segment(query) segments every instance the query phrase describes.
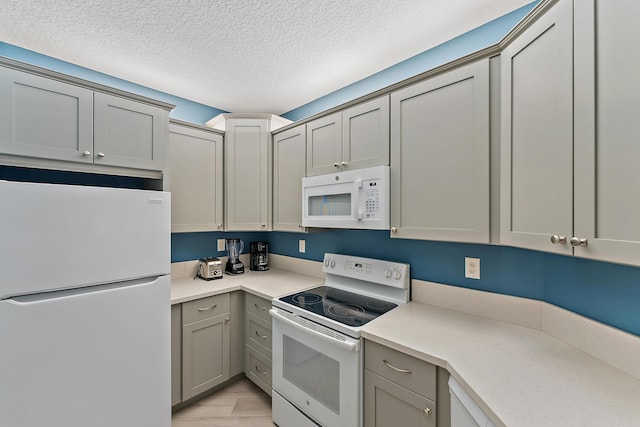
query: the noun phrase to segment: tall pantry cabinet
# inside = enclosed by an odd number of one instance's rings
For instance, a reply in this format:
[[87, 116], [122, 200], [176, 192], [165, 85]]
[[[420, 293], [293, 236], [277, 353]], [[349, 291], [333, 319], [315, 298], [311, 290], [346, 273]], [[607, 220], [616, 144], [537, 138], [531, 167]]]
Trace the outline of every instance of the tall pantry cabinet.
[[635, 196], [640, 177], [637, 161], [640, 156], [640, 147], [637, 143], [640, 89], [635, 81], [640, 69], [640, 53], [632, 49], [620, 49], [640, 34], [633, 17], [640, 15], [640, 6], [634, 1], [609, 2], [598, 0], [571, 2], [559, 1], [508, 45], [502, 54], [502, 130], [501, 243], [534, 249], [608, 261], [640, 265], [640, 201]]

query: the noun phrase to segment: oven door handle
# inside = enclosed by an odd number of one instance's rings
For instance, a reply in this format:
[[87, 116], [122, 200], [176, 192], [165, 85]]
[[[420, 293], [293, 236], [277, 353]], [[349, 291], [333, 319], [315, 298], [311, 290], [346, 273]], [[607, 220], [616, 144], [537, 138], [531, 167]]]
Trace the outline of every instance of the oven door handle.
[[[273, 308], [269, 310], [270, 315], [275, 319], [283, 322], [290, 326], [291, 326], [306, 333], [314, 334], [313, 335], [324, 340], [333, 345], [338, 346], [348, 351], [359, 351], [359, 341], [352, 340], [346, 341], [341, 340], [317, 330], [302, 325], [284, 316]], [[329, 329], [321, 326], [319, 327], [323, 329]]]

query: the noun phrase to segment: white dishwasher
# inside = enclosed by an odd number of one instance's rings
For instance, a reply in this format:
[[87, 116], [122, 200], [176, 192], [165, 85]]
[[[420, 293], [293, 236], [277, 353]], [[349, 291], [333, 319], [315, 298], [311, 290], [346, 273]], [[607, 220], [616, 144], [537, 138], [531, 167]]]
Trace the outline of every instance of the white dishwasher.
[[497, 427], [482, 410], [473, 399], [451, 375], [448, 382], [451, 399], [451, 427]]

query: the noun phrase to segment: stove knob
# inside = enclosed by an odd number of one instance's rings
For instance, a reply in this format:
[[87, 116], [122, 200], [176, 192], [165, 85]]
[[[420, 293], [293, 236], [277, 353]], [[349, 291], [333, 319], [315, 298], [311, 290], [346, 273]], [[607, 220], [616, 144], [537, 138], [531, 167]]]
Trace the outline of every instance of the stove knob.
[[324, 265], [326, 268], [329, 264], [329, 260], [330, 262], [329, 258], [325, 258], [324, 263]]
[[391, 269], [387, 268], [384, 273], [386, 278], [390, 278], [392, 277], [392, 273]]
[[330, 261], [330, 267], [333, 268], [335, 267], [335, 262], [332, 258]]
[[397, 280], [400, 280], [402, 276], [402, 274], [400, 270], [396, 270], [394, 274], [394, 278]]

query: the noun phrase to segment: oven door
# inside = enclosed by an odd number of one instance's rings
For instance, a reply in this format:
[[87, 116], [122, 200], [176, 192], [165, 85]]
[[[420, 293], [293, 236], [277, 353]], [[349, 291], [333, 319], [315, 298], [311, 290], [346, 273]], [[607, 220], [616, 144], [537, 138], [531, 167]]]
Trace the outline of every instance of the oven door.
[[[349, 337], [279, 308], [273, 308], [270, 312], [273, 318], [273, 389], [301, 411], [316, 422], [323, 426], [340, 427], [352, 427], [361, 425], [360, 407], [361, 387], [361, 361], [360, 340]], [[274, 406], [273, 420], [281, 427], [287, 427], [297, 425], [295, 421], [278, 413], [278, 407]]]

